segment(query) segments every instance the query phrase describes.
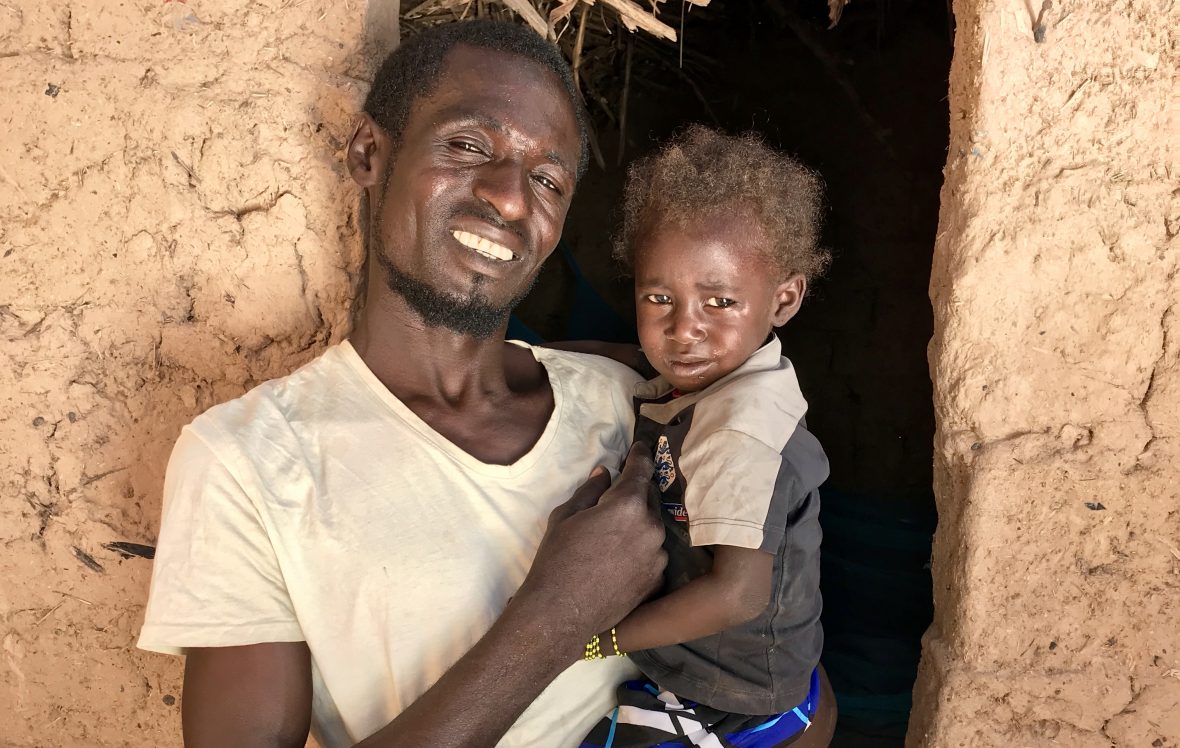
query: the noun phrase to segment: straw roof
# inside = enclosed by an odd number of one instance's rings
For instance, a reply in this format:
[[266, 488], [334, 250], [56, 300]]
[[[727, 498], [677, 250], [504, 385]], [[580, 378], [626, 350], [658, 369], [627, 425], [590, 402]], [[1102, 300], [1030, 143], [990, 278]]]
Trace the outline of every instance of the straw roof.
[[[573, 73], [598, 129], [605, 127], [626, 132], [626, 110], [633, 82], [658, 91], [671, 81], [698, 90], [693, 79], [704, 73], [712, 62], [683, 43], [685, 22], [690, 13], [701, 22], [715, 15], [709, 7], [710, 0], [682, 0], [670, 3], [660, 0], [646, 0], [644, 6], [630, 0], [425, 0], [416, 5], [403, 6], [402, 31], [407, 36], [434, 25], [473, 18], [490, 18], [523, 22], [559, 46], [570, 63]], [[604, 164], [596, 134], [592, 139], [594, 157], [601, 168]], [[619, 156], [621, 162], [624, 143], [620, 139]], [[708, 111], [708, 103], [696, 93]]]
[[[584, 18], [597, 0], [426, 0], [405, 10], [403, 17], [406, 21], [443, 22], [473, 17], [505, 17], [505, 11], [509, 11], [541, 35], [558, 41], [571, 24], [576, 10], [577, 15]], [[631, 32], [642, 30], [658, 38], [676, 43], [678, 36], [674, 27], [660, 18], [661, 6], [666, 0], [648, 0], [647, 8], [630, 0], [600, 0], [599, 10], [607, 9], [602, 18], [604, 25], [608, 24], [605, 14]], [[709, 5], [710, 0], [682, 0], [682, 5], [704, 7]]]

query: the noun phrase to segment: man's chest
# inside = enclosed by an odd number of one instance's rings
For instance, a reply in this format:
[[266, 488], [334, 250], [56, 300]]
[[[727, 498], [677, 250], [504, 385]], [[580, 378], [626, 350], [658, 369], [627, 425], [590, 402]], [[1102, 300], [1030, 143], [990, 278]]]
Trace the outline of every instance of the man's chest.
[[544, 434], [554, 411], [554, 401], [551, 390], [547, 388], [514, 395], [493, 401], [480, 403], [477, 407], [453, 408], [434, 402], [410, 402], [406, 404], [414, 414], [448, 442], [474, 459], [490, 465], [510, 465], [521, 459], [534, 449]]
[[626, 447], [629, 426], [594, 410], [577, 419], [562, 410], [530, 451], [510, 465], [485, 464], [423, 425], [368, 416], [299, 425], [282, 453], [264, 463], [259, 475], [261, 519], [274, 549], [282, 580], [324, 686], [316, 691], [335, 705], [350, 732], [363, 736], [369, 727], [383, 724], [424, 691], [486, 632], [526, 577], [552, 509], [570, 497], [597, 464], [616, 465]]
[[[513, 489], [460, 471], [421, 467], [403, 472], [403, 480], [351, 485], [334, 491], [330, 479], [301, 515], [290, 517], [278, 534], [277, 553], [287, 587], [310, 642], [317, 632], [328, 635], [365, 630], [381, 633], [381, 638], [416, 638], [423, 628], [447, 636], [439, 628], [455, 627], [455, 635], [494, 619], [526, 575], [541, 538], [552, 499], [535, 490]], [[564, 488], [555, 480], [549, 490], [555, 495]]]
[[386, 723], [421, 694], [485, 634], [525, 578], [543, 534], [549, 501], [487, 486], [454, 468], [444, 484], [442, 472], [420, 467], [403, 472], [403, 481], [352, 481], [346, 490], [329, 478], [301, 511], [283, 518], [273, 534], [281, 571], [297, 618], [324, 687], [318, 698], [333, 706], [326, 713], [338, 713], [355, 739]]
[[347, 449], [307, 447], [301, 465], [293, 466], [281, 496], [263, 506], [264, 516], [286, 588], [307, 641], [330, 683], [332, 667], [321, 660], [350, 661], [350, 677], [395, 682], [411, 691], [424, 688], [487, 630], [527, 575], [552, 508], [570, 496], [596, 463], [612, 458], [600, 445], [578, 444], [576, 449], [556, 443], [530, 465], [471, 467], [449, 457], [414, 435], [392, 441], [376, 433], [367, 439], [354, 439]]

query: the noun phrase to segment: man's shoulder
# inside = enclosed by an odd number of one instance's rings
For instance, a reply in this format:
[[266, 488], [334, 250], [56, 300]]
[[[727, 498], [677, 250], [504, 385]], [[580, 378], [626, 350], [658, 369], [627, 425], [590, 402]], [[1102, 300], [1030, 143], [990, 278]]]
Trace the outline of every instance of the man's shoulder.
[[309, 423], [327, 415], [341, 389], [352, 376], [342, 345], [334, 345], [309, 362], [289, 374], [262, 382], [240, 396], [214, 406], [194, 419], [189, 428], [207, 442], [219, 442], [227, 440], [245, 440], [261, 437], [274, 438], [276, 432], [287, 431], [292, 422]]
[[537, 347], [532, 348], [537, 359], [561, 381], [576, 381], [595, 382], [625, 389], [629, 398], [633, 392], [635, 385], [642, 381], [642, 376], [631, 368], [610, 358], [592, 354]]

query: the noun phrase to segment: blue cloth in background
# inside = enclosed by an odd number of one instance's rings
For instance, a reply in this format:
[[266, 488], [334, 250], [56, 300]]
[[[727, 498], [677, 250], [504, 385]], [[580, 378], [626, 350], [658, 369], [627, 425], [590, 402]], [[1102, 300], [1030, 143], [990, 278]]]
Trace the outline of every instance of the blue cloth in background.
[[821, 587], [824, 603], [822, 618], [826, 641], [822, 657], [841, 710], [833, 746], [902, 747], [911, 706], [911, 694], [920, 655], [920, 639], [933, 617], [930, 559], [932, 538], [937, 519], [932, 495], [900, 497], [854, 495], [825, 486], [820, 489], [822, 499], [820, 519], [824, 534], [821, 555]]

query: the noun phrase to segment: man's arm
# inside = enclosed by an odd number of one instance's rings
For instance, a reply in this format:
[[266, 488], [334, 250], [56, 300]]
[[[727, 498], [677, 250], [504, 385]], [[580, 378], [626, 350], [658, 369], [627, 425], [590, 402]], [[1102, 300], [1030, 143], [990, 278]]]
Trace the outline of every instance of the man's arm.
[[303, 748], [308, 736], [312, 701], [310, 655], [305, 642], [268, 643], [243, 646], [190, 649], [186, 658], [182, 703], [182, 717], [185, 746], [256, 746], [264, 748]]
[[[554, 678], [581, 656], [584, 644], [595, 632], [611, 628], [658, 586], [666, 559], [662, 550], [663, 527], [646, 505], [646, 487], [653, 468], [645, 447], [636, 444], [613, 487], [605, 471], [599, 468], [569, 501], [554, 510], [528, 576], [497, 621], [472, 650], [391, 723], [359, 744], [367, 748], [434, 746], [441, 748], [484, 748], [495, 743]], [[303, 746], [310, 717], [310, 661], [305, 644], [264, 644], [233, 648], [192, 650], [187, 663], [183, 706], [186, 744], [191, 748], [249, 746]]]

